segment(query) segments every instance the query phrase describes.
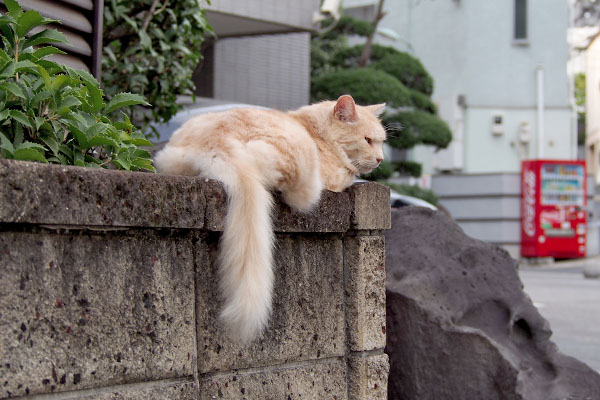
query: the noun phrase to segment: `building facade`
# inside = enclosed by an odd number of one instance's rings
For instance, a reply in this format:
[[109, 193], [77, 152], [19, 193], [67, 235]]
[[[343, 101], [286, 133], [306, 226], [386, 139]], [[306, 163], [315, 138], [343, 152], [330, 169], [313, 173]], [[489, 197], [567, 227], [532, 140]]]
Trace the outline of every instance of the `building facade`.
[[[382, 34], [376, 38], [381, 44], [393, 46], [418, 58], [434, 79], [433, 101], [439, 106], [439, 116], [448, 123], [453, 133], [453, 141], [447, 149], [436, 152], [431, 147], [419, 146], [409, 151], [408, 158], [423, 164], [424, 173], [433, 175], [432, 188], [465, 232], [473, 237], [501, 245], [515, 257], [519, 256], [520, 230], [519, 175], [522, 160], [536, 158], [573, 159], [577, 153], [576, 120], [572, 106], [571, 86], [566, 67], [569, 56], [567, 33], [570, 19], [569, 2], [562, 0], [439, 0], [433, 1], [395, 0], [385, 2], [386, 15], [378, 27]], [[345, 0], [344, 5], [353, 15], [371, 19], [378, 0]]]
[[313, 28], [313, 22], [320, 8], [321, 0], [253, 0], [245, 1], [223, 0], [214, 2], [206, 7], [206, 16], [216, 32], [216, 40], [204, 50], [205, 61], [195, 77], [198, 88], [197, 95], [223, 101], [252, 104], [280, 109], [294, 109], [308, 103], [310, 87], [310, 32]]

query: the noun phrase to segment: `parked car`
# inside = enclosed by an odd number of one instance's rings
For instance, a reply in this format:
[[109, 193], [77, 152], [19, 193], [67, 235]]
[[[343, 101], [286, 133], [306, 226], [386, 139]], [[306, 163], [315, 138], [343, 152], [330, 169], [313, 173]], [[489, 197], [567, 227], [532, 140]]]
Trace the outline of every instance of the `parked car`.
[[[422, 199], [411, 196], [400, 194], [390, 188], [390, 202], [392, 208], [398, 208], [406, 206], [415, 206], [428, 208], [434, 210], [438, 210], [438, 208], [432, 204]], [[356, 179], [355, 182], [369, 182], [363, 179]]]

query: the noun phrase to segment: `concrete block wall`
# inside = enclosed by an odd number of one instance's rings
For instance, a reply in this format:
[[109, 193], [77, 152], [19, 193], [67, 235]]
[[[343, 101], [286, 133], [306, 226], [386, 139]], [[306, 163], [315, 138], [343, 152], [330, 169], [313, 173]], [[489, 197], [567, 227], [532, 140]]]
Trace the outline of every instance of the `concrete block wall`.
[[78, 168], [0, 160], [0, 398], [74, 399], [386, 399], [388, 362], [383, 350], [386, 341], [384, 239], [382, 232], [390, 226], [388, 189], [373, 183], [355, 185], [342, 193], [325, 192], [318, 208], [311, 214], [294, 213], [279, 200], [273, 217], [277, 234], [276, 275], [273, 315], [264, 336], [245, 347], [229, 339], [216, 319], [220, 308], [215, 259], [227, 200], [218, 182], [189, 177]]

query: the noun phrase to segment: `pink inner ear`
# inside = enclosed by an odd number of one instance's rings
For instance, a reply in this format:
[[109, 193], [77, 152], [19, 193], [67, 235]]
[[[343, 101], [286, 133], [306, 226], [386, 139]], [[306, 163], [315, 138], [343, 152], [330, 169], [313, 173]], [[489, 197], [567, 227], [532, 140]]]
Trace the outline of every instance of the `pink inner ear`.
[[334, 116], [340, 120], [346, 122], [353, 122], [357, 120], [357, 115], [354, 101], [352, 97], [348, 95], [340, 96], [334, 108]]

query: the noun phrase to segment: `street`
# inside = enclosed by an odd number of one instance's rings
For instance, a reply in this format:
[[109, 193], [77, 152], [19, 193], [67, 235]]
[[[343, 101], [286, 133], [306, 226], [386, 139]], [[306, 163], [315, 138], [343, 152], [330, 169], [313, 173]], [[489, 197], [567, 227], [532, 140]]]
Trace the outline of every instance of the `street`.
[[553, 333], [551, 340], [557, 344], [561, 352], [574, 357], [584, 362], [592, 368], [600, 372], [600, 279], [585, 279], [583, 275], [584, 268], [589, 265], [600, 265], [600, 258], [590, 258], [586, 260], [562, 262], [557, 262], [547, 266], [538, 266], [534, 267], [520, 266], [520, 276], [526, 291], [540, 312], [550, 323]]

